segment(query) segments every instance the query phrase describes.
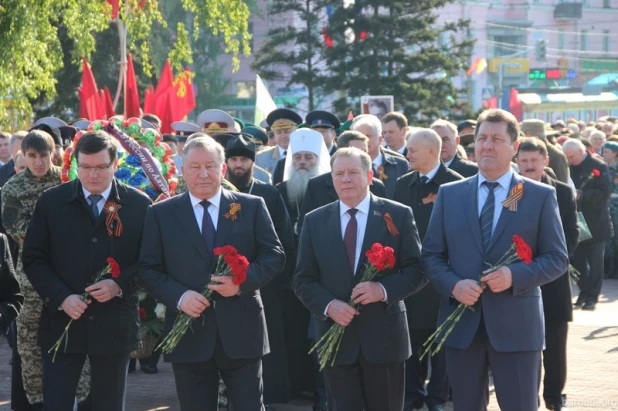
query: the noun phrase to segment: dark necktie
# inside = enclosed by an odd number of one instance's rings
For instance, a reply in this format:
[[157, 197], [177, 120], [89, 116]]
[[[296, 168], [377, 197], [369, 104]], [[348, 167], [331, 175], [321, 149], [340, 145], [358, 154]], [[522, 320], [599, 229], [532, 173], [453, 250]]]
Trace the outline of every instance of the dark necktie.
[[353, 208], [347, 211], [350, 217], [350, 219], [346, 227], [344, 238], [344, 245], [350, 266], [354, 272], [355, 264], [355, 259], [357, 240], [357, 233], [358, 223], [355, 217], [358, 210]]
[[88, 196], [88, 200], [90, 201], [90, 206], [91, 212], [95, 219], [95, 220], [98, 218], [99, 214], [99, 210], [97, 205], [98, 203], [103, 197], [102, 195], [94, 195], [92, 194]]
[[427, 184], [429, 180], [430, 179], [426, 176], [421, 176], [421, 178], [420, 179], [422, 184]]
[[494, 189], [500, 184], [496, 182], [490, 182], [486, 181], [482, 183], [488, 188], [488, 195], [484, 205], [483, 206], [480, 217], [481, 234], [483, 245], [484, 251], [487, 251], [492, 235], [492, 231], [494, 218], [494, 212], [495, 200]]
[[282, 157], [283, 158], [285, 158], [287, 154], [287, 150], [284, 150]]
[[208, 207], [212, 204], [208, 201], [204, 200], [200, 202], [204, 210], [203, 212], [202, 225], [202, 236], [205, 242], [209, 254], [212, 254], [214, 246], [216, 231], [211, 217], [208, 211]]
[[379, 178], [378, 166], [374, 163], [373, 165], [372, 163], [372, 169], [374, 174], [374, 178]]

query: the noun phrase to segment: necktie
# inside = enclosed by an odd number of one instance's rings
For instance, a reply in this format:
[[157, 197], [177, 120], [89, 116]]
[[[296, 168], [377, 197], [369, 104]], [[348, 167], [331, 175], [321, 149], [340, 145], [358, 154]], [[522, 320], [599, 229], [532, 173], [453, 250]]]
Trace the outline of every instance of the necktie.
[[287, 154], [287, 150], [284, 150], [282, 158], [285, 158]]
[[353, 208], [347, 211], [350, 217], [350, 219], [346, 227], [344, 235], [344, 245], [350, 266], [354, 272], [355, 264], [355, 259], [357, 240], [357, 233], [358, 223], [355, 217], [358, 210]]
[[202, 221], [202, 236], [205, 242], [208, 251], [211, 255], [214, 247], [215, 237], [216, 231], [211, 217], [208, 211], [208, 207], [212, 204], [208, 201], [204, 200], [200, 202], [204, 210]]
[[493, 222], [494, 218], [494, 210], [495, 200], [494, 189], [498, 186], [498, 182], [490, 182], [486, 181], [482, 183], [488, 188], [489, 192], [486, 200], [481, 212], [480, 218], [481, 234], [483, 245], [484, 251], [487, 251], [492, 235]]
[[94, 195], [92, 194], [88, 196], [88, 198], [90, 202], [90, 206], [91, 212], [96, 220], [98, 218], [99, 214], [99, 210], [97, 205], [98, 203], [103, 197], [102, 195]]
[[372, 165], [372, 169], [374, 174], [374, 178], [379, 178], [378, 166], [374, 163]]
[[430, 179], [426, 176], [421, 176], [421, 178], [420, 179], [422, 184], [427, 184], [429, 180]]

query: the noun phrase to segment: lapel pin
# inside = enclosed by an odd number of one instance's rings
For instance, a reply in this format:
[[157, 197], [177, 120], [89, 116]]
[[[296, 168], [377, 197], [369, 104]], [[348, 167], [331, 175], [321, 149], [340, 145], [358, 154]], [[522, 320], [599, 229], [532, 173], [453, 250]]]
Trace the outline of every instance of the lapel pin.
[[518, 202], [523, 196], [523, 183], [519, 183], [512, 187], [510, 191], [509, 196], [502, 202], [503, 206], [513, 212], [517, 212], [517, 206]]

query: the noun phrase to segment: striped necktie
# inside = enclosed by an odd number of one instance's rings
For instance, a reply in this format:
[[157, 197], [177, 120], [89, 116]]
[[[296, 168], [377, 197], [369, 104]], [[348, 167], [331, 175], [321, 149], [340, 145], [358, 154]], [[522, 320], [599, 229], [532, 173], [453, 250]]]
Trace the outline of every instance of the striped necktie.
[[494, 218], [494, 212], [495, 200], [494, 189], [500, 184], [496, 182], [490, 182], [486, 181], [482, 183], [488, 188], [488, 195], [484, 205], [481, 212], [480, 218], [481, 234], [483, 245], [484, 252], [486, 252], [490, 242], [492, 235], [493, 224]]

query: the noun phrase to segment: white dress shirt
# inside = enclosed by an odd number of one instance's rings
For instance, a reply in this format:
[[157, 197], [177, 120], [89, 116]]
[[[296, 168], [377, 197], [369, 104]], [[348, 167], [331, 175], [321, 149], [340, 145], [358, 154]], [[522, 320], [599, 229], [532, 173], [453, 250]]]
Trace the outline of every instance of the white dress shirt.
[[279, 158], [285, 158], [287, 153], [287, 149], [282, 148], [281, 146], [277, 145], [278, 150], [279, 154]]
[[376, 168], [382, 165], [383, 163], [383, 156], [381, 152], [379, 152], [375, 159], [372, 162], [373, 164]]
[[[501, 213], [504, 207], [502, 202], [507, 198], [513, 176], [513, 172], [511, 168], [509, 168], [508, 172], [501, 176], [496, 181], [499, 185], [493, 190], [495, 199], [494, 208], [494, 212], [492, 230], [492, 234], [495, 229]], [[480, 171], [478, 174], [478, 213], [479, 217], [489, 193], [489, 188], [484, 185], [483, 182], [488, 181]]]
[[453, 161], [455, 157], [455, 155], [452, 159], [446, 162], [444, 162], [445, 167], [449, 168], [449, 167]]
[[424, 174], [419, 172], [420, 177], [426, 176], [428, 179], [427, 183], [428, 182], [430, 181], [434, 178], [438, 171], [440, 166], [440, 162], [438, 162], [437, 166], [429, 172], [426, 174]]
[[[101, 193], [102, 199], [98, 201], [97, 206], [99, 214], [101, 213], [107, 200], [108, 199], [111, 192], [112, 185], [110, 182], [110, 185]], [[82, 184], [82, 190], [88, 204], [90, 205], [90, 201], [89, 197], [92, 193], [85, 189]]]

